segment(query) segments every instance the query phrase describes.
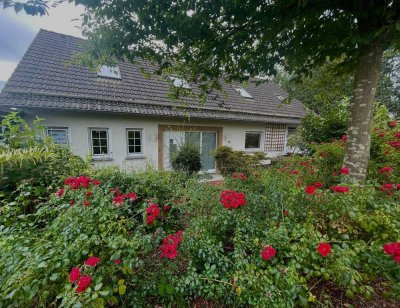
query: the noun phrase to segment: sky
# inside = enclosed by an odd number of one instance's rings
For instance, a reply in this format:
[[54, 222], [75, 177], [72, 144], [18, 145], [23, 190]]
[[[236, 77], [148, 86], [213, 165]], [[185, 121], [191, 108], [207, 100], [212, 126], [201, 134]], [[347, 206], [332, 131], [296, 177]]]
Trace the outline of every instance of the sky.
[[76, 6], [72, 3], [64, 2], [55, 8], [48, 9], [49, 15], [41, 16], [30, 16], [21, 11], [17, 15], [12, 7], [4, 10], [0, 8], [0, 35], [0, 90], [11, 75], [16, 66], [22, 57], [40, 28], [75, 36], [82, 37], [80, 26], [81, 25], [80, 16], [84, 11], [82, 6]]

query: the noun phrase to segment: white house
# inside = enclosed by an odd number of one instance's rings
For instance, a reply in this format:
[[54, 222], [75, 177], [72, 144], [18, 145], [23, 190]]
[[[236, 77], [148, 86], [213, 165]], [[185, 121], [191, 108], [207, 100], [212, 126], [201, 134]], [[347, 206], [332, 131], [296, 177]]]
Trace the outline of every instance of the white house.
[[183, 107], [172, 102], [168, 95], [171, 85], [188, 89], [199, 94], [199, 88], [194, 84], [188, 84], [178, 77], [162, 78], [154, 76], [148, 79], [141, 73], [139, 65], [121, 61], [115, 68], [102, 67], [98, 73], [77, 65], [66, 66], [65, 64], [74, 52], [84, 50], [86, 40], [41, 29], [0, 94], [0, 110], [6, 112], [16, 108], [28, 120], [38, 116], [45, 119], [46, 133], [54, 138], [55, 142], [69, 145], [75, 153], [83, 157], [91, 154], [95, 165], [118, 165], [127, 169], [140, 168], [152, 163], [158, 169], [169, 168], [169, 153], [180, 143], [189, 138], [200, 146], [203, 170], [215, 170], [215, 162], [211, 153], [218, 145], [226, 145], [236, 149], [250, 152], [263, 151], [269, 156], [285, 155], [288, 130], [298, 125], [305, 112], [302, 104], [295, 99], [290, 105], [281, 103], [288, 94], [274, 83], [266, 82], [258, 85], [252, 81], [245, 87], [237, 85], [223, 84], [224, 93], [215, 92], [209, 93], [206, 104], [200, 105], [195, 98], [187, 98]]

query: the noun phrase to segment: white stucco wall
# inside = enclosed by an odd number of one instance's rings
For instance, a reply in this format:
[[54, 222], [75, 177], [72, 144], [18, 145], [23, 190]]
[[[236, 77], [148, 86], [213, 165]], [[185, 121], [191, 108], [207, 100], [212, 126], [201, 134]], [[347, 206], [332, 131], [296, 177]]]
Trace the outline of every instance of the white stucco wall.
[[[23, 116], [28, 120], [32, 120], [36, 115], [45, 119], [43, 125], [47, 126], [62, 127], [69, 127], [69, 143], [74, 153], [84, 158], [90, 154], [89, 128], [108, 128], [112, 161], [94, 161], [95, 166], [119, 166], [125, 169], [131, 170], [136, 169], [144, 169], [147, 165], [151, 165], [158, 169], [158, 125], [187, 125], [221, 127], [223, 128], [223, 136], [222, 144], [229, 146], [236, 150], [245, 150], [245, 135], [246, 131], [258, 131], [262, 132], [261, 141], [261, 150], [264, 149], [265, 133], [265, 124], [253, 122], [221, 121], [193, 120], [162, 117], [150, 117], [127, 114], [117, 114], [86, 112], [52, 110], [26, 109]], [[143, 134], [144, 156], [139, 158], [127, 159], [127, 149], [126, 128], [138, 128], [143, 129]], [[281, 153], [267, 153], [271, 157]]]

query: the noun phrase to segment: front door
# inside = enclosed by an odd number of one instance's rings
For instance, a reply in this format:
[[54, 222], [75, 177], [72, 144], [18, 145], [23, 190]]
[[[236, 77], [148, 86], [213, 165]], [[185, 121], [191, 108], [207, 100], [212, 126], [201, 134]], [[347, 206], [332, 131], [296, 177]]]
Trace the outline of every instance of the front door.
[[170, 159], [174, 152], [178, 150], [179, 146], [184, 143], [189, 143], [199, 148], [201, 157], [202, 170], [212, 172], [216, 170], [215, 160], [212, 153], [215, 149], [217, 145], [217, 133], [212, 131], [165, 131], [163, 137], [163, 160], [164, 168], [171, 171], [171, 166]]

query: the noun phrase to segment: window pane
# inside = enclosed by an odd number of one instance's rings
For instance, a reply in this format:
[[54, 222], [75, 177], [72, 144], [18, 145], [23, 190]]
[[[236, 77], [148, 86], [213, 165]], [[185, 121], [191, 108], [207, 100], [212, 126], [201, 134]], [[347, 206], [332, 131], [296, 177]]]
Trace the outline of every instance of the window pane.
[[107, 138], [107, 134], [106, 131], [102, 130], [104, 131], [101, 131], [99, 132], [100, 136], [100, 138]]
[[92, 130], [92, 138], [99, 138], [99, 132], [100, 131]]
[[92, 144], [93, 142], [93, 147], [96, 147], [94, 146], [99, 147], [100, 145], [100, 140], [98, 139], [93, 139]]
[[59, 144], [63, 144], [67, 145], [68, 143], [67, 129], [48, 129], [47, 132], [48, 136], [52, 137], [54, 143]]
[[128, 152], [130, 153], [134, 153], [134, 146], [129, 146]]
[[135, 153], [140, 153], [141, 151], [141, 146], [135, 146], [134, 149]]
[[140, 134], [141, 136], [141, 132], [139, 131], [134, 131], [134, 137], [139, 139], [141, 138]]
[[141, 146], [141, 139], [135, 139], [135, 143], [133, 143], [137, 146]]
[[101, 154], [108, 154], [108, 151], [106, 147], [102, 147], [100, 148], [101, 150]]
[[132, 131], [128, 131], [128, 138], [130, 139], [134, 138], [134, 133], [136, 132]]
[[100, 145], [103, 147], [107, 147], [107, 139], [100, 139]]
[[93, 154], [97, 154], [95, 155], [101, 154], [100, 151], [100, 147], [95, 147], [94, 145], [93, 150]]
[[248, 149], [260, 148], [260, 141], [261, 133], [255, 132], [247, 132], [246, 135], [245, 144], [245, 148]]

